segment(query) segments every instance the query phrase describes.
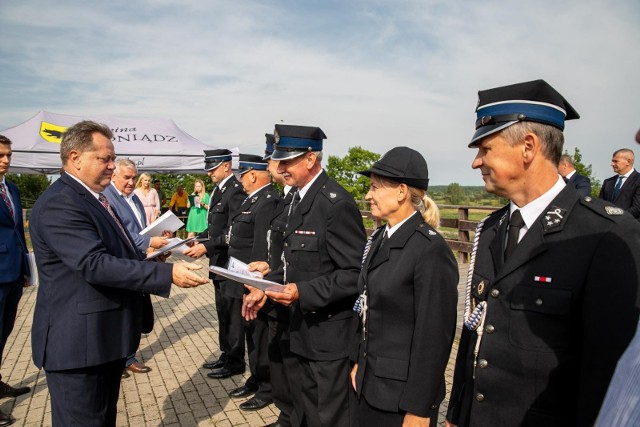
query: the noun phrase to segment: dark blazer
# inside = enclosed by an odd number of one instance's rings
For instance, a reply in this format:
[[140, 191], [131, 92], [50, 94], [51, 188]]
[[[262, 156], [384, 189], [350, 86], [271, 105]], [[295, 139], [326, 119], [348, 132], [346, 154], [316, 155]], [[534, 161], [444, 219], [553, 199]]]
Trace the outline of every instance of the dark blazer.
[[144, 254], [150, 246], [150, 237], [146, 235], [141, 235], [140, 232], [147, 226], [144, 206], [136, 194], [132, 192], [132, 198], [141, 213], [141, 217], [143, 226], [141, 227], [135, 215], [130, 206], [124, 198], [112, 184], [105, 189], [103, 193], [108, 200], [111, 206], [116, 212], [121, 221], [123, 226], [128, 230], [136, 246]]
[[349, 356], [348, 348], [352, 335], [349, 327], [357, 294], [357, 282], [365, 240], [365, 233], [361, 215], [351, 195], [323, 171], [312, 185], [290, 218], [283, 237], [286, 263], [286, 282], [298, 284], [299, 300], [293, 307], [290, 329], [291, 351], [310, 360], [335, 360]]
[[35, 365], [50, 370], [63, 370], [93, 366], [125, 358], [138, 348], [142, 328], [144, 304], [149, 300], [142, 293], [151, 293], [163, 296], [169, 296], [172, 278], [172, 264], [140, 261], [140, 252], [133, 248], [108, 212], [87, 189], [64, 172], [38, 199], [32, 211], [30, 229], [38, 267], [40, 280], [32, 328], [32, 351]]
[[[279, 196], [273, 186], [269, 184], [251, 197], [246, 197], [239, 210], [232, 218], [228, 255], [246, 263], [254, 261], [266, 261], [268, 257], [268, 233], [271, 219], [278, 206]], [[241, 298], [244, 293], [244, 287], [236, 282], [226, 280], [221, 283], [222, 292], [229, 297]]]
[[615, 175], [609, 178], [604, 181], [598, 198], [611, 202], [617, 206], [629, 212], [635, 219], [640, 219], [640, 175], [635, 169], [625, 181], [615, 199], [616, 200], [612, 200], [614, 188], [617, 181], [618, 175]]
[[474, 304], [487, 303], [486, 318], [473, 381], [476, 333], [464, 327], [460, 342], [447, 418], [460, 426], [557, 426], [561, 425], [586, 426], [594, 423], [618, 359], [633, 336], [638, 318], [636, 298], [640, 281], [640, 225], [629, 214], [599, 199], [581, 198], [572, 186], [566, 186], [544, 211], [524, 236], [509, 259], [504, 263], [503, 256], [509, 210], [508, 206], [487, 217], [480, 235], [470, 289]]
[[358, 282], [358, 291], [362, 294], [366, 290], [368, 304], [366, 334], [362, 333], [361, 319], [356, 317], [359, 345], [357, 356], [358, 369], [356, 379], [357, 395], [364, 394], [369, 405], [382, 410], [392, 412], [404, 411], [425, 417], [430, 415], [430, 410], [436, 409], [445, 397], [445, 372], [456, 329], [458, 269], [454, 256], [443, 238], [417, 214], [411, 217], [380, 247], [382, 231], [386, 226], [378, 229], [367, 257], [364, 261]]
[[579, 194], [584, 197], [591, 195], [591, 184], [589, 178], [588, 178], [575, 172], [568, 181], [568, 184], [572, 184], [576, 189]]
[[[228, 261], [228, 247], [225, 238], [231, 222], [231, 218], [236, 214], [246, 196], [242, 186], [234, 176], [231, 176], [224, 185], [210, 201], [208, 216], [208, 229], [198, 235], [201, 237], [207, 237], [210, 239], [203, 243], [207, 250], [207, 255], [209, 258], [209, 265], [225, 267]], [[224, 280], [224, 277], [215, 275], [210, 272], [210, 278], [216, 281]]]
[[24, 275], [29, 275], [29, 267], [27, 257], [27, 252], [22, 215], [22, 208], [20, 195], [17, 187], [13, 184], [5, 179], [5, 183], [13, 201], [15, 218], [11, 217], [9, 210], [4, 202], [0, 197], [0, 283], [10, 283], [14, 282]]

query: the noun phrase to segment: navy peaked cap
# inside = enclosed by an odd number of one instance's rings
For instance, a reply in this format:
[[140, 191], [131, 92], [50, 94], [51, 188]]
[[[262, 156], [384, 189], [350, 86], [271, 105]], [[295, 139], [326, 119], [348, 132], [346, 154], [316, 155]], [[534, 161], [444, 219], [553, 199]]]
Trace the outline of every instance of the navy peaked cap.
[[478, 91], [476, 130], [468, 147], [477, 146], [481, 139], [521, 121], [531, 121], [546, 124], [564, 130], [565, 120], [578, 119], [579, 115], [563, 96], [542, 79], [521, 83], [486, 90]]
[[273, 160], [288, 160], [299, 156], [307, 152], [318, 151], [322, 151], [323, 141], [326, 137], [323, 131], [318, 127], [287, 125], [276, 124], [274, 132], [275, 139], [274, 150], [272, 157]]
[[215, 169], [223, 163], [232, 160], [232, 152], [227, 149], [213, 149], [211, 150], [204, 150], [205, 156], [205, 163], [204, 170], [208, 171]]
[[239, 161], [238, 172], [240, 176], [252, 170], [263, 171], [267, 171], [267, 160], [262, 157], [264, 156], [249, 154], [242, 154], [242, 152], [239, 156]]

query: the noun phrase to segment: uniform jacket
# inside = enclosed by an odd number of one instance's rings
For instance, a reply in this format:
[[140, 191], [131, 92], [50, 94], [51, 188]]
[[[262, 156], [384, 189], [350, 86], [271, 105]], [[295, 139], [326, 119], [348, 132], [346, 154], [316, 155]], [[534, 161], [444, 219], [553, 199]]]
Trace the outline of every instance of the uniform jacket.
[[576, 189], [579, 194], [584, 197], [591, 195], [591, 184], [589, 178], [588, 178], [575, 172], [568, 181], [568, 183], [573, 185]]
[[[209, 265], [225, 267], [228, 261], [228, 246], [225, 240], [231, 220], [235, 215], [246, 196], [242, 186], [234, 176], [231, 176], [224, 185], [210, 201], [208, 216], [208, 229], [198, 235], [201, 237], [207, 237], [210, 239], [203, 243], [207, 250], [207, 255], [209, 258]], [[224, 277], [210, 274], [211, 278], [217, 281], [224, 280]]]
[[22, 215], [22, 206], [19, 192], [16, 186], [5, 179], [5, 184], [13, 202], [14, 208], [15, 218], [11, 217], [9, 210], [3, 200], [0, 197], [0, 283], [10, 283], [15, 281], [24, 275], [29, 275], [29, 267], [27, 257], [27, 247], [25, 239]]
[[616, 200], [612, 200], [613, 191], [619, 175], [615, 175], [607, 179], [603, 183], [599, 196], [602, 199], [613, 203], [617, 206], [629, 212], [635, 219], [640, 219], [640, 174], [634, 170], [625, 181], [615, 199]]
[[587, 426], [594, 422], [618, 359], [633, 336], [638, 317], [636, 298], [640, 281], [640, 226], [631, 216], [608, 203], [590, 197], [580, 198], [572, 186], [565, 186], [523, 237], [510, 258], [504, 263], [503, 258], [509, 209], [505, 207], [488, 217], [481, 232], [472, 279], [471, 293], [474, 303], [487, 302], [486, 318], [473, 381], [473, 351], [477, 337], [476, 333], [463, 327], [454, 376], [454, 382], [447, 418], [460, 426]]
[[121, 220], [123, 225], [129, 232], [137, 248], [144, 254], [149, 247], [150, 243], [150, 237], [146, 235], [141, 235], [142, 228], [147, 227], [144, 206], [141, 201], [134, 192], [131, 197], [141, 213], [143, 227], [139, 224], [136, 217], [129, 204], [113, 185], [109, 185], [103, 193]]
[[[240, 208], [232, 218], [228, 255], [246, 263], [257, 261], [266, 261], [268, 257], [268, 232], [270, 228], [270, 221], [278, 206], [279, 197], [274, 187], [270, 183], [251, 197], [246, 197]], [[221, 285], [222, 292], [229, 297], [241, 298], [244, 293], [243, 285], [226, 279]]]
[[366, 334], [363, 333], [361, 319], [356, 316], [359, 345], [357, 356], [358, 369], [356, 378], [357, 394], [363, 395], [371, 406], [385, 411], [394, 412], [404, 411], [421, 416], [428, 416], [429, 410], [435, 410], [445, 396], [445, 372], [456, 328], [458, 271], [457, 264], [446, 242], [432, 227], [425, 223], [418, 213], [411, 217], [380, 247], [383, 226], [378, 230], [364, 263], [358, 281], [358, 289], [361, 295], [366, 288], [368, 303]]
[[349, 327], [357, 294], [357, 282], [365, 240], [365, 233], [361, 215], [351, 195], [322, 171], [290, 217], [283, 237], [286, 266], [286, 282], [298, 284], [299, 300], [293, 307], [290, 330], [291, 351], [310, 360], [335, 360], [349, 356], [348, 346], [352, 335]]
[[172, 264], [140, 261], [140, 252], [132, 246], [105, 208], [86, 189], [64, 172], [39, 198], [32, 211], [30, 227], [40, 278], [32, 329], [32, 347], [34, 363], [48, 370], [63, 370], [93, 366], [124, 358], [138, 349], [143, 323], [143, 311], [150, 298], [142, 293], [152, 293], [164, 296], [169, 295], [172, 278]]

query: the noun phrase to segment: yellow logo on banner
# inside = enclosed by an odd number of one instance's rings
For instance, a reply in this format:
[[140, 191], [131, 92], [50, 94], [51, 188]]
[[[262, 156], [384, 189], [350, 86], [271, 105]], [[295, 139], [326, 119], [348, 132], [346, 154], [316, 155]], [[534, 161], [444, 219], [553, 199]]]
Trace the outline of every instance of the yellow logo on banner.
[[67, 127], [56, 125], [42, 121], [41, 123], [40, 134], [42, 138], [49, 142], [54, 143], [61, 144], [62, 135], [67, 129]]

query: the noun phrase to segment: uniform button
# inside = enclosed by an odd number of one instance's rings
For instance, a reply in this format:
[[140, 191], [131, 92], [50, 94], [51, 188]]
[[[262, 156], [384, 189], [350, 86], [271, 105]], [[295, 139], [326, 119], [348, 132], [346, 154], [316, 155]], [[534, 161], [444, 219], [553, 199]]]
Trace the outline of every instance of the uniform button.
[[433, 410], [434, 410], [438, 408], [438, 405], [434, 404], [433, 404], [429, 407]]
[[288, 243], [285, 242], [284, 245], [286, 247], [288, 247]]
[[539, 299], [536, 299], [535, 304], [538, 306], [542, 306], [543, 304], [543, 300], [541, 298], [537, 298]]
[[478, 402], [482, 402], [486, 399], [485, 398], [484, 394], [480, 393], [477, 393], [475, 397], [475, 398]]
[[495, 330], [494, 326], [490, 324], [488, 325], [486, 325], [485, 330], [487, 333], [492, 334]]
[[363, 354], [363, 358], [366, 358], [367, 354], [365, 351]]
[[303, 244], [302, 242], [301, 247], [304, 248], [305, 246], [304, 242]]
[[330, 319], [332, 318], [332, 314], [328, 314], [327, 318]]
[[488, 365], [488, 364], [487, 360], [483, 359], [480, 359], [478, 362], [478, 366], [483, 369], [487, 367]]
[[495, 298], [496, 298], [500, 295], [500, 291], [497, 289], [492, 289], [490, 293], [491, 296]]

